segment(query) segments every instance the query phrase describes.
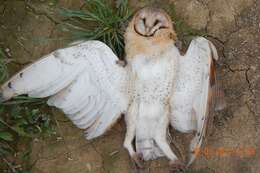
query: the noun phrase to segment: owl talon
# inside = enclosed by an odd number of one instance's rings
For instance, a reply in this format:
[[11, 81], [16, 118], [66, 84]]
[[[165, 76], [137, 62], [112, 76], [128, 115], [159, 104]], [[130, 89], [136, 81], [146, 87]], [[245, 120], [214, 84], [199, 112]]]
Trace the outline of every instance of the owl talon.
[[143, 157], [141, 153], [135, 153], [132, 157], [132, 159], [137, 169], [143, 169], [144, 167]]
[[170, 160], [169, 166], [170, 164], [170, 169], [172, 172], [173, 173], [185, 173], [185, 167], [183, 163], [179, 160], [172, 160], [171, 162]]

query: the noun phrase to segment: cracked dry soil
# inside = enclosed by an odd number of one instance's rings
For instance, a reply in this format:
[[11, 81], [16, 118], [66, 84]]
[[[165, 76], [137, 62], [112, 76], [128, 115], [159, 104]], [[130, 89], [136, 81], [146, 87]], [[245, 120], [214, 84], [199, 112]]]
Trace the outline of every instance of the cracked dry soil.
[[[228, 105], [226, 109], [216, 113], [201, 153], [195, 162], [187, 172], [192, 173], [260, 173], [260, 167], [260, 72], [260, 0], [163, 0], [162, 4], [174, 3], [176, 7], [176, 13], [183, 18], [186, 23], [193, 28], [205, 31], [210, 35], [212, 40], [218, 47], [220, 58], [218, 65], [219, 78], [225, 92]], [[91, 172], [96, 173], [100, 172], [123, 173], [133, 172], [132, 165], [127, 153], [122, 146], [125, 129], [122, 120], [104, 136], [92, 141], [86, 141], [83, 136], [83, 132], [76, 128], [65, 118], [63, 114], [52, 108], [57, 126], [57, 135], [51, 138], [34, 140], [31, 145], [30, 161], [32, 165], [31, 172], [36, 173], [82, 173]], [[59, 31], [60, 19], [55, 12], [56, 7], [65, 7], [77, 10], [82, 4], [82, 0], [33, 0], [29, 1], [15, 0], [0, 0], [0, 48], [10, 48], [11, 72], [14, 72], [29, 63], [57, 48], [64, 46], [67, 43], [63, 40], [47, 41], [41, 38], [60, 38], [65, 35]], [[160, 173], [169, 172], [166, 159], [161, 159], [145, 163], [146, 167], [142, 172]], [[187, 148], [187, 144], [179, 133], [175, 132], [174, 139], [182, 149]], [[141, 7], [149, 1], [130, 0], [130, 4], [135, 8]]]

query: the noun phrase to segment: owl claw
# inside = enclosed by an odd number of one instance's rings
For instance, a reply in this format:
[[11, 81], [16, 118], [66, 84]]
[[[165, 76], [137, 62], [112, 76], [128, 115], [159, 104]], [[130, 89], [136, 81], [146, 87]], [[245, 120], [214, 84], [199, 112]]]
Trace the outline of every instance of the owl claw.
[[141, 153], [135, 153], [132, 157], [132, 159], [137, 169], [143, 169], [144, 167], [143, 157]]
[[179, 160], [172, 160], [171, 162], [170, 160], [169, 166], [170, 164], [170, 169], [172, 172], [173, 173], [185, 173], [185, 167], [183, 163]]

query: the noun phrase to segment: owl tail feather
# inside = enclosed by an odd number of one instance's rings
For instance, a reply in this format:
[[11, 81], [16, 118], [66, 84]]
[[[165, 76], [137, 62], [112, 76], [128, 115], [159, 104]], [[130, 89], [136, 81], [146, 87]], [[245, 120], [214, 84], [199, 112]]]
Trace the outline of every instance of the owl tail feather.
[[137, 153], [138, 153], [142, 154], [143, 159], [146, 160], [153, 160], [159, 157], [165, 156], [164, 155], [157, 145], [156, 145], [155, 141], [151, 138], [149, 139], [136, 139], [136, 149]]

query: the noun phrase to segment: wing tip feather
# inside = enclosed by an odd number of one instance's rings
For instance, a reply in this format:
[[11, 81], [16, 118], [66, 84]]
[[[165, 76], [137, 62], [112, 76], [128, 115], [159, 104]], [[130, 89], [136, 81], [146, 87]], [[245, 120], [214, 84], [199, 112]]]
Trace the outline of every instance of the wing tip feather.
[[217, 61], [219, 58], [218, 53], [216, 48], [212, 42], [208, 40], [209, 46], [211, 52], [211, 56], [213, 60]]
[[190, 145], [190, 152], [186, 166], [187, 169], [193, 162], [194, 162], [198, 155], [198, 153], [201, 147], [203, 139], [204, 139], [204, 137], [203, 133], [197, 133], [201, 135], [194, 137]]

